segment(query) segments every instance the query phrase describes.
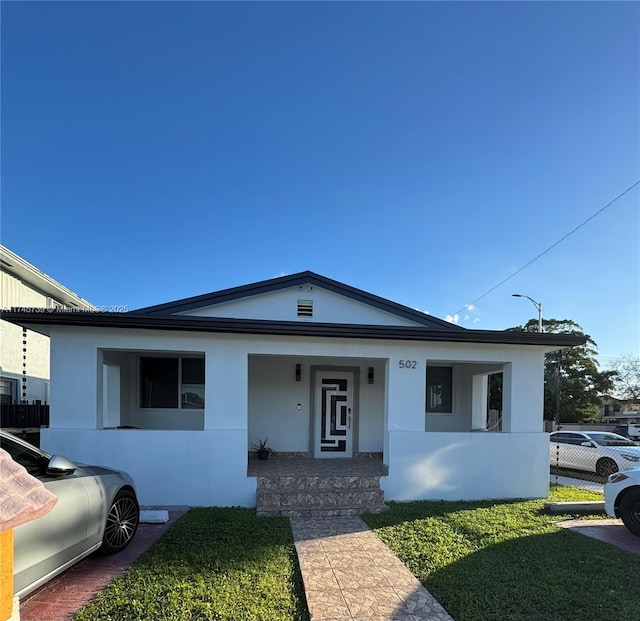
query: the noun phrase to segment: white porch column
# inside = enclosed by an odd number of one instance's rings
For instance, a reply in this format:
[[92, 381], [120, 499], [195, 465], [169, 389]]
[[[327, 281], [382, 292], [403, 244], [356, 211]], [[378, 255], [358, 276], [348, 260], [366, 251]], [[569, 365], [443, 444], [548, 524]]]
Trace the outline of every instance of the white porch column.
[[97, 429], [102, 424], [101, 417], [103, 395], [102, 390], [102, 368], [103, 360], [102, 351], [96, 348], [95, 343], [83, 339], [82, 334], [75, 334], [64, 328], [56, 328], [61, 334], [60, 338], [51, 338], [50, 356], [51, 380], [50, 402], [52, 426], [67, 429]]
[[212, 347], [208, 347], [205, 351], [205, 412], [204, 429], [219, 429], [248, 430], [248, 358], [246, 350], [231, 343], [224, 343], [218, 342]]
[[487, 410], [488, 388], [488, 376], [483, 374], [481, 375], [472, 375], [472, 430], [486, 430]]
[[120, 366], [114, 363], [105, 361], [103, 364], [102, 389], [103, 396], [102, 405], [102, 413], [101, 420], [98, 421], [98, 428], [109, 427], [116, 427], [120, 425], [121, 377]]
[[504, 365], [503, 376], [503, 432], [542, 432], [544, 427], [543, 419], [544, 383], [544, 353], [540, 351], [524, 351], [510, 362]]
[[426, 362], [422, 360], [416, 361], [416, 368], [405, 366], [401, 367], [397, 359], [392, 358], [388, 360], [387, 371], [387, 428], [389, 432], [400, 431], [425, 431]]

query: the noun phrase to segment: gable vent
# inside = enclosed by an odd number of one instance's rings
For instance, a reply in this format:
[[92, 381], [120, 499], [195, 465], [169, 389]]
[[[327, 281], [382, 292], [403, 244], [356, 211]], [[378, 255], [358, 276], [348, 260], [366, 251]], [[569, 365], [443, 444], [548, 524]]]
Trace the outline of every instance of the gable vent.
[[297, 317], [313, 317], [313, 300], [300, 300], [300, 298], [297, 302]]

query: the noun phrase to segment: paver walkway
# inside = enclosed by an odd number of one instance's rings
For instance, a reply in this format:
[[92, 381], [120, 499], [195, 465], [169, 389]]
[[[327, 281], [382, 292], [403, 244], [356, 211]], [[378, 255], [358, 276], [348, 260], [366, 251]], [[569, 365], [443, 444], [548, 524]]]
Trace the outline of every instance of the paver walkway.
[[360, 517], [307, 518], [290, 518], [292, 529], [303, 580], [308, 607], [312, 621], [453, 621], [451, 617], [390, 550], [369, 528]]

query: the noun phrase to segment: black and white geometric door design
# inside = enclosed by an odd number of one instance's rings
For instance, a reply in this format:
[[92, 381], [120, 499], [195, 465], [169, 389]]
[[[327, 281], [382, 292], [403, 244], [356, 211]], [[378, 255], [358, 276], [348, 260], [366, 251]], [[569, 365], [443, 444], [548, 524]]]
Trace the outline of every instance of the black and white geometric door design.
[[348, 449], [348, 443], [351, 433], [351, 405], [347, 379], [338, 378], [322, 377], [320, 388], [321, 395], [320, 410], [320, 453], [346, 453]]

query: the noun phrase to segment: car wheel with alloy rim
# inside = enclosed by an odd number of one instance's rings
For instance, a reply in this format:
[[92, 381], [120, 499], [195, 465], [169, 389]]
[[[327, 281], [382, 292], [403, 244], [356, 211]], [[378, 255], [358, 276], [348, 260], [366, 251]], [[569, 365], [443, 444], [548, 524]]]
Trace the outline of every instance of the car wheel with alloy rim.
[[604, 458], [599, 459], [596, 465], [596, 473], [600, 476], [607, 477], [612, 474], [616, 473], [619, 469], [617, 463], [612, 459], [604, 457]]
[[123, 549], [129, 544], [136, 532], [139, 522], [139, 505], [133, 492], [126, 490], [121, 490], [115, 497], [113, 502], [108, 512], [102, 545], [100, 551], [104, 554], [112, 554], [118, 552]]

